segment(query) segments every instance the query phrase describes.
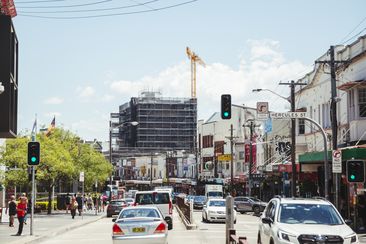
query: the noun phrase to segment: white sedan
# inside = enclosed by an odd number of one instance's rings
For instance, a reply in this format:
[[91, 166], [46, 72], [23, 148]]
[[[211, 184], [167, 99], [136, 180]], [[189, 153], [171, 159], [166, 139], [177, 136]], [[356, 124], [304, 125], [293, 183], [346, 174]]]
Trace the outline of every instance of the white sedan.
[[136, 207], [128, 207], [123, 209], [120, 213], [117, 219], [113, 219], [114, 223], [115, 222], [112, 228], [113, 232], [112, 237], [114, 244], [120, 243], [127, 244], [139, 244], [143, 243], [152, 244], [167, 244], [168, 226], [161, 213], [157, 207], [149, 207], [140, 206]]
[[[204, 206], [202, 212], [202, 221], [205, 222], [225, 222], [226, 220], [226, 200], [224, 199], [209, 199]], [[236, 216], [237, 214], [235, 210], [233, 210], [234, 214], [234, 224], [236, 224], [236, 220], [237, 220]]]

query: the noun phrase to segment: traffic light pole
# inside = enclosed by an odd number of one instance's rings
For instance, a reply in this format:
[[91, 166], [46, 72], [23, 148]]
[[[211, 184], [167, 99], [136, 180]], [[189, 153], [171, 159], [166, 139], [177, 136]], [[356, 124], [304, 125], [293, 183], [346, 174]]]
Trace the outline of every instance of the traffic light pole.
[[30, 235], [33, 235], [34, 212], [35, 202], [35, 166], [30, 167], [32, 168], [32, 189], [31, 206], [31, 216], [30, 231]]

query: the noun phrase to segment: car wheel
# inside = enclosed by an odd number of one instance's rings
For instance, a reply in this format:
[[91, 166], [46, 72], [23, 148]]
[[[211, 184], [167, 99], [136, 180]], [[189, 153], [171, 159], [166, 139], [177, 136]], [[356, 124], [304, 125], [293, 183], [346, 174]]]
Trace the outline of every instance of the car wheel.
[[168, 230], [174, 229], [173, 228], [173, 223], [169, 223], [168, 226]]
[[206, 219], [206, 223], [210, 223], [210, 222], [207, 215], [206, 214], [206, 218], [204, 219]]
[[260, 207], [259, 206], [255, 206], [253, 209], [254, 212], [257, 216], [260, 212]]

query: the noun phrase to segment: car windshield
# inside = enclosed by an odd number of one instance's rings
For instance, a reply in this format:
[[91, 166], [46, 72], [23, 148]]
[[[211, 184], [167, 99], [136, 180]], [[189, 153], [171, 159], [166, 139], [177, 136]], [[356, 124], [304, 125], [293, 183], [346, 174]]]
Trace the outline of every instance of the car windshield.
[[339, 215], [331, 205], [317, 204], [281, 204], [279, 214], [279, 222], [289, 224], [311, 224], [334, 225], [339, 225], [343, 224], [341, 217]]
[[210, 201], [209, 204], [209, 206], [220, 207], [225, 207], [226, 203], [225, 205], [225, 201]]
[[132, 199], [125, 199], [126, 202], [130, 202], [128, 203], [135, 201]]
[[168, 204], [170, 201], [168, 192], [155, 192], [153, 193], [147, 193], [137, 194], [136, 197], [136, 203], [140, 204], [138, 205], [151, 204]]
[[223, 197], [223, 196], [222, 192], [208, 192], [208, 197]]
[[202, 200], [202, 202], [206, 200], [207, 199], [203, 196], [197, 196], [194, 198], [194, 202], [195, 201], [201, 202]]
[[121, 205], [125, 204], [125, 201], [111, 201], [111, 205], [121, 206]]
[[119, 216], [119, 219], [124, 219], [140, 217], [147, 217], [156, 218], [160, 218], [160, 216], [157, 210], [156, 209], [140, 208], [137, 208], [133, 209], [127, 209], [122, 211]]
[[261, 200], [258, 199], [253, 197], [250, 197], [249, 199], [256, 202], [260, 202]]

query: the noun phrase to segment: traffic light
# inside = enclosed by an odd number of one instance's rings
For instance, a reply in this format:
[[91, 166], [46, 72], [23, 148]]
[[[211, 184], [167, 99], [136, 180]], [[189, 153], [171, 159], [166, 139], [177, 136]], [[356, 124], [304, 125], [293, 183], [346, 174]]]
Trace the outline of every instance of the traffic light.
[[40, 161], [40, 143], [38, 142], [29, 142], [28, 145], [28, 165], [32, 166], [35, 165], [39, 165]]
[[346, 167], [347, 179], [349, 183], [363, 183], [365, 180], [365, 162], [362, 160], [348, 160], [346, 163]]
[[229, 94], [225, 94], [221, 95], [221, 118], [225, 120], [230, 119], [231, 119], [231, 95]]

